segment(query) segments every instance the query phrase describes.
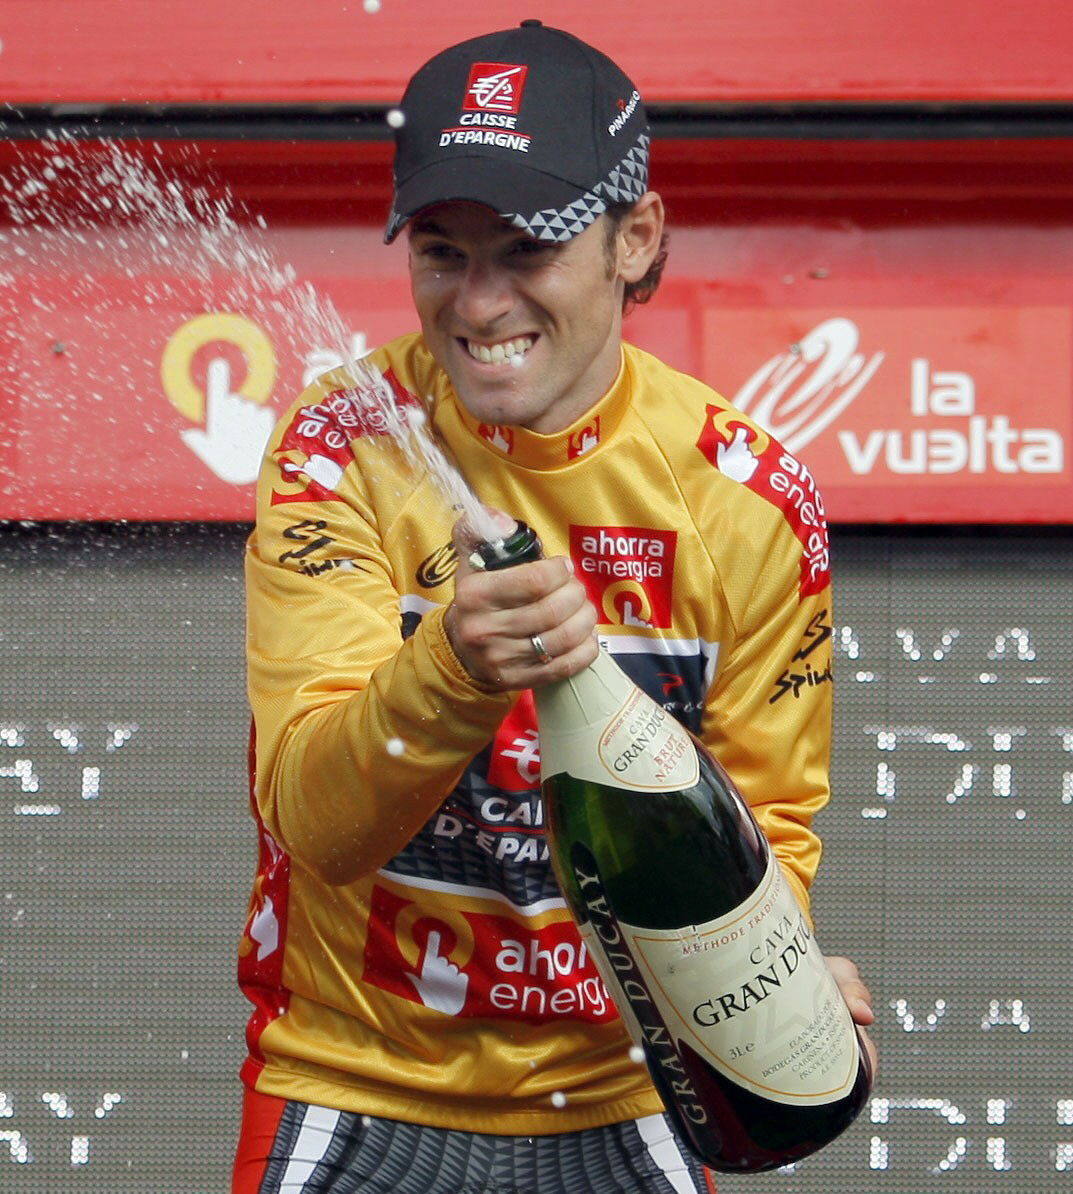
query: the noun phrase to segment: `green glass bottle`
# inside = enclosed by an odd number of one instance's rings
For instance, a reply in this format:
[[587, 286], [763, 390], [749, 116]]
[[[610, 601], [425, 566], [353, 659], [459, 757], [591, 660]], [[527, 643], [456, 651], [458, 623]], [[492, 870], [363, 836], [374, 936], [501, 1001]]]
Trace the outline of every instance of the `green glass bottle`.
[[[866, 1054], [801, 908], [760, 828], [729, 777], [701, 743], [627, 677], [604, 651], [580, 675], [536, 690], [543, 795], [552, 861], [561, 889], [633, 1039], [643, 1050], [651, 1076], [682, 1137], [701, 1160], [720, 1171], [750, 1172], [786, 1165], [820, 1148], [848, 1126], [866, 1103], [872, 1081]], [[540, 557], [539, 539], [521, 523], [510, 536], [479, 547], [473, 562], [492, 570]]]

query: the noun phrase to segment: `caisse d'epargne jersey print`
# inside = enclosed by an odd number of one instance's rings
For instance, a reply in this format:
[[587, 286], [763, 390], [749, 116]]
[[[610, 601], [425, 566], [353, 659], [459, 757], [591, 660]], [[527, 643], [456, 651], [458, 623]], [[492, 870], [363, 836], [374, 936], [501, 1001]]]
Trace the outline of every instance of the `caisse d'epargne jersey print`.
[[[662, 1108], [555, 885], [546, 846], [533, 694], [494, 695], [468, 677], [449, 647], [442, 616], [453, 594], [452, 512], [430, 479], [416, 475], [360, 395], [368, 380], [338, 370], [315, 381], [280, 422], [268, 447], [247, 563], [252, 802], [260, 833], [260, 859], [239, 960], [240, 982], [253, 1005], [243, 1080], [266, 1094], [440, 1127], [527, 1135], [578, 1130], [655, 1113]], [[637, 683], [707, 742], [746, 796], [803, 903], [820, 856], [810, 818], [827, 800], [831, 702], [831, 616], [826, 527], [821, 499], [806, 468], [707, 387], [627, 344], [614, 387], [579, 423], [554, 436], [475, 422], [416, 335], [375, 352], [365, 363], [398, 403], [420, 405], [481, 500], [530, 522], [550, 555], [568, 555], [599, 614], [602, 643]]]

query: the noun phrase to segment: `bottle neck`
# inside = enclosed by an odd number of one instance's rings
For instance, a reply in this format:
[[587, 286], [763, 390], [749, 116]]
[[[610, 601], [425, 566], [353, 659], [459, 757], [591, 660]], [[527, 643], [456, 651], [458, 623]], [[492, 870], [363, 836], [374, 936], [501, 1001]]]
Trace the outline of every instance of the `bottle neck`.
[[575, 732], [583, 726], [601, 726], [620, 709], [636, 687], [605, 650], [601, 649], [593, 662], [573, 676], [533, 690], [541, 733], [555, 732], [560, 733]]
[[541, 542], [535, 531], [519, 519], [513, 531], [503, 537], [478, 543], [471, 554], [469, 562], [475, 569], [485, 571], [496, 571], [544, 558]]
[[576, 675], [534, 690], [540, 738], [542, 779], [565, 773], [579, 780], [640, 792], [678, 792], [697, 784], [700, 763], [691, 736], [665, 709], [654, 701], [625, 674], [611, 656], [601, 649], [593, 663]]

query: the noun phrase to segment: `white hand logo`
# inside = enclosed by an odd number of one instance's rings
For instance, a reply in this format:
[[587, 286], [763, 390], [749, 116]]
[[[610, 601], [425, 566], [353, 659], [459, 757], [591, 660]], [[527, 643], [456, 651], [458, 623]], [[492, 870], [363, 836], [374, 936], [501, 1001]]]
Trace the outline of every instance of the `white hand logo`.
[[720, 443], [716, 449], [717, 467], [722, 473], [732, 479], [741, 482], [747, 482], [759, 466], [759, 461], [748, 448], [748, 433], [745, 428], [738, 426], [729, 445]]
[[652, 624], [651, 621], [646, 620], [638, 614], [634, 614], [634, 604], [628, 600], [623, 603], [623, 625], [629, 626], [646, 627], [651, 628]]
[[261, 961], [277, 949], [279, 941], [279, 926], [271, 897], [265, 896], [264, 902], [252, 920], [249, 932], [250, 938], [258, 944], [256, 960]]
[[229, 363], [223, 358], [215, 358], [208, 364], [206, 392], [206, 428], [187, 429], [181, 433], [182, 439], [210, 470], [223, 481], [238, 485], [248, 484], [256, 480], [264, 451], [276, 418], [274, 410], [231, 392]]
[[300, 465], [285, 460], [280, 468], [293, 479], [298, 475], [305, 476], [323, 488], [333, 491], [337, 489], [344, 475], [344, 469], [334, 461], [327, 457], [315, 454], [309, 457], [304, 464]]
[[430, 931], [419, 976], [407, 974], [425, 1006], [449, 1015], [457, 1015], [464, 1006], [469, 978], [445, 956], [439, 956], [440, 936], [439, 931]]

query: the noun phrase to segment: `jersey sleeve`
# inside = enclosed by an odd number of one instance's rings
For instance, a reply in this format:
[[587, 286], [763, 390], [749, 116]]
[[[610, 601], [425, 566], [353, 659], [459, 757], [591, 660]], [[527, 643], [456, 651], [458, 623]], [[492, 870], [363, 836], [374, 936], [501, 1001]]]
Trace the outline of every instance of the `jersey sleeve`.
[[761, 564], [736, 637], [724, 653], [706, 703], [701, 734], [742, 791], [804, 907], [808, 908], [808, 890], [820, 862], [821, 842], [811, 827], [812, 817], [828, 802], [832, 712], [831, 631], [831, 590], [828, 578], [818, 592], [816, 584], [802, 585], [800, 542], [783, 527], [766, 543], [752, 542]]
[[430, 610], [408, 638], [403, 638], [401, 600], [374, 507], [363, 487], [357, 452], [380, 452], [373, 466], [384, 474], [383, 445], [353, 441], [329, 451], [322, 432], [313, 444], [295, 436], [295, 422], [326, 406], [314, 396], [282, 419], [269, 445], [258, 488], [257, 522], [246, 551], [248, 685], [256, 739], [255, 801], [264, 824], [289, 853], [330, 883], [348, 882], [383, 865], [414, 836], [448, 794], [475, 753], [489, 741], [511, 702], [472, 680], [455, 657], [444, 630], [442, 607]]

